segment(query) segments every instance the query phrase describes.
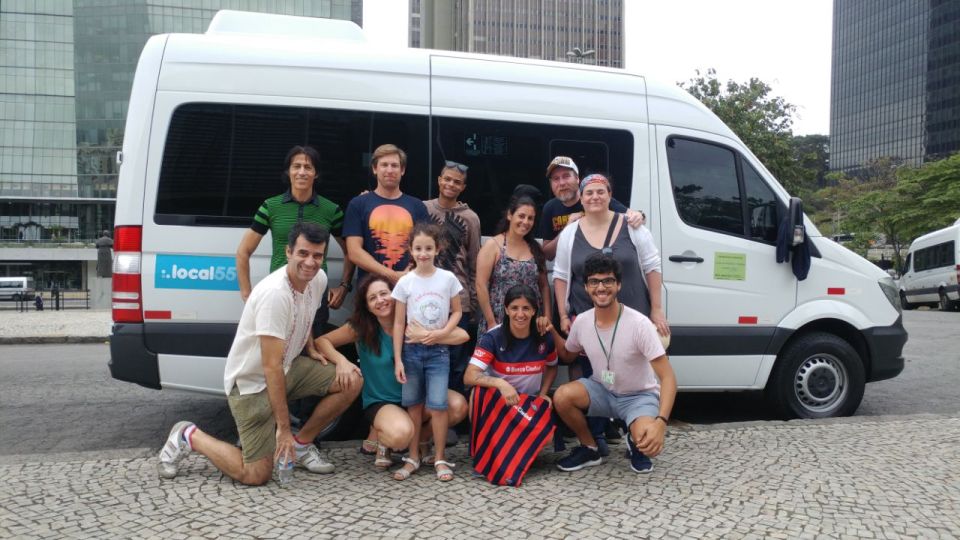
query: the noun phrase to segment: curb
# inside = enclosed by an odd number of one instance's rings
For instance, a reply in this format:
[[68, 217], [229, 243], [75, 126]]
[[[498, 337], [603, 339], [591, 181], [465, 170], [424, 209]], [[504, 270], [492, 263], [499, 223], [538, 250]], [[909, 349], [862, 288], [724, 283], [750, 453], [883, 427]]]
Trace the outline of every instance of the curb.
[[0, 336], [0, 345], [44, 344], [78, 344], [109, 343], [109, 336], [48, 336], [16, 337]]

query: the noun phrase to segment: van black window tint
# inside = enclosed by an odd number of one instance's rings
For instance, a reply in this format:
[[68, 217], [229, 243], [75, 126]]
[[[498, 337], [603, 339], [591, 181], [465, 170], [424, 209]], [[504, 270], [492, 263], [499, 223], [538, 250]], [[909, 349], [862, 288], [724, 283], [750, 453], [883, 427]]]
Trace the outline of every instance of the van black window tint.
[[[505, 210], [514, 189], [518, 184], [528, 184], [538, 187], [542, 194], [541, 205], [553, 197], [545, 172], [547, 165], [555, 155], [569, 155], [577, 164], [582, 177], [593, 172], [607, 172], [613, 180], [613, 196], [630, 208], [634, 147], [633, 135], [628, 131], [564, 125], [441, 117], [434, 117], [432, 166], [430, 170], [430, 198], [437, 196], [436, 180], [446, 159], [459, 162], [469, 166], [467, 188], [461, 197], [480, 217], [482, 235], [492, 235]], [[539, 219], [534, 229], [539, 231]]]
[[742, 166], [749, 222], [749, 236], [754, 239], [770, 242], [776, 242], [781, 215], [780, 205], [773, 191], [753, 168], [753, 167], [744, 161]]
[[180, 106], [173, 114], [164, 149], [157, 198], [155, 221], [160, 224], [248, 227], [262, 200], [287, 190], [282, 176], [285, 153], [294, 145], [311, 144], [319, 150], [321, 157], [318, 193], [345, 208], [350, 199], [361, 191], [376, 187], [368, 163], [374, 147], [387, 142], [397, 144], [408, 153], [408, 163], [402, 186], [403, 191], [417, 197], [427, 197], [427, 117], [377, 112], [294, 107], [193, 103]]
[[716, 145], [679, 138], [669, 138], [667, 145], [667, 155], [674, 197], [679, 214], [685, 223], [695, 226], [737, 235], [744, 235], [743, 212], [736, 165], [736, 157], [733, 151]]

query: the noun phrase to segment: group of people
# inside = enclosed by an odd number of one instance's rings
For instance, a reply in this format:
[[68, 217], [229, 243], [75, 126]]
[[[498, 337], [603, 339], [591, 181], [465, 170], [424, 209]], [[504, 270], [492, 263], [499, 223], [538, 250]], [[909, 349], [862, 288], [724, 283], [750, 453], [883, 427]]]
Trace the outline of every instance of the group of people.
[[[438, 481], [452, 481], [454, 464], [446, 456], [447, 430], [467, 418], [472, 387], [491, 388], [506, 405], [515, 406], [524, 395], [542, 398], [582, 443], [556, 464], [560, 470], [572, 471], [602, 463], [606, 450], [601, 439], [610, 418], [625, 422], [632, 470], [642, 473], [653, 470], [651, 459], [660, 453], [677, 386], [664, 349], [670, 332], [661, 301], [660, 257], [641, 214], [613, 200], [611, 180], [603, 174], [581, 175], [575, 161], [562, 155], [551, 160], [546, 172], [554, 197], [541, 208], [522, 188], [512, 197], [494, 236], [481, 245], [479, 217], [459, 198], [467, 187], [468, 166], [446, 160], [438, 178], [439, 197], [425, 202], [400, 191], [408, 156], [397, 146], [385, 143], [373, 152], [370, 165], [378, 186], [352, 199], [345, 210], [317, 193], [319, 153], [309, 146], [294, 146], [286, 156], [285, 175], [290, 189], [260, 205], [237, 250], [238, 281], [244, 307], [225, 368], [224, 388], [240, 439], [240, 448], [207, 435], [189, 421], [175, 424], [158, 456], [160, 477], [175, 478], [179, 461], [193, 450], [202, 454], [227, 475], [245, 484], [258, 485], [269, 481], [275, 463], [290, 463], [314, 473], [334, 472], [312, 441], [360, 395], [370, 431], [360, 450], [373, 456], [373, 466], [389, 470], [394, 464], [392, 452], [407, 450], [392, 478], [405, 481], [424, 464], [433, 466]], [[273, 239], [271, 274], [251, 287], [249, 260], [268, 231]], [[345, 325], [323, 334], [331, 309], [339, 309], [352, 289], [354, 271], [359, 275], [353, 313]], [[331, 235], [345, 252], [341, 282], [329, 287], [325, 257]], [[288, 402], [312, 396], [320, 398], [296, 433], [292, 430]], [[571, 364], [570, 381], [550, 395], [560, 361]], [[337, 348], [354, 343], [359, 362], [344, 356]], [[545, 261], [554, 259], [552, 296]]]

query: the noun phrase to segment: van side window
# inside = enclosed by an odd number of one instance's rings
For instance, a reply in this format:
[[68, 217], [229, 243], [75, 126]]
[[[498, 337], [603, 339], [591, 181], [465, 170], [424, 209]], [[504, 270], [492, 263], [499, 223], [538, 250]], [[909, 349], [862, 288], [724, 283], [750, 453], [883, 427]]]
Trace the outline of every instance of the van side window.
[[668, 163], [676, 206], [681, 219], [690, 225], [768, 243], [775, 243], [779, 225], [785, 210], [773, 191], [756, 170], [736, 152], [720, 145], [677, 137], [670, 137], [667, 142]]
[[517, 184], [529, 184], [538, 187], [543, 195], [542, 203], [553, 197], [544, 170], [554, 155], [571, 156], [578, 165], [581, 179], [592, 172], [604, 172], [611, 176], [614, 197], [629, 208], [634, 156], [634, 140], [632, 134], [625, 130], [508, 121], [445, 117], [433, 117], [433, 166], [430, 171], [430, 197], [436, 197], [436, 180], [445, 160], [452, 160], [469, 166], [467, 188], [460, 198], [479, 215], [483, 235], [492, 235]]
[[402, 186], [403, 191], [419, 198], [427, 196], [428, 150], [426, 136], [428, 121], [426, 116], [376, 112], [275, 106], [190, 103], [178, 107], [173, 114], [163, 154], [154, 219], [157, 224], [248, 227], [262, 200], [288, 189], [283, 179], [283, 158], [293, 145], [308, 144], [314, 146], [320, 154], [318, 193], [344, 207], [352, 197], [376, 185], [369, 166], [370, 153], [381, 143], [395, 143], [408, 153], [408, 163]]
[[743, 211], [741, 205], [741, 195], [737, 176], [735, 155], [731, 150], [715, 145], [678, 138], [670, 138], [668, 142], [668, 161], [675, 201], [680, 216], [687, 224], [738, 235], [744, 235]]
[[749, 223], [749, 238], [770, 242], [776, 242], [781, 216], [778, 201], [772, 190], [752, 166], [744, 161], [742, 166]]
[[954, 240], [917, 250], [914, 254], [914, 271], [922, 271], [936, 268], [953, 266], [956, 264], [955, 257], [955, 245]]

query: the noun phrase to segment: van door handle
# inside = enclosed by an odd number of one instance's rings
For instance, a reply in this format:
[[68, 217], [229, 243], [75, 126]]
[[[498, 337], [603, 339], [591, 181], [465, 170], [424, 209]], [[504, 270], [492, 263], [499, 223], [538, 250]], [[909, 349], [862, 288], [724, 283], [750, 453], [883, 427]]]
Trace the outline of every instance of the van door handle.
[[705, 261], [702, 257], [694, 256], [673, 255], [668, 257], [671, 262], [681, 262], [679, 263], [688, 262], [701, 263]]

